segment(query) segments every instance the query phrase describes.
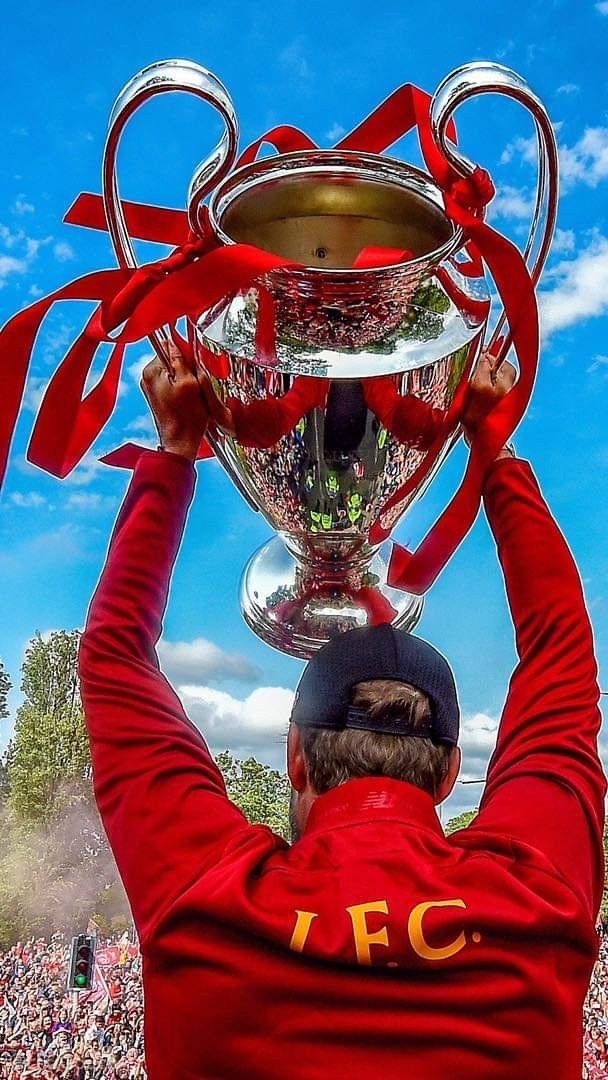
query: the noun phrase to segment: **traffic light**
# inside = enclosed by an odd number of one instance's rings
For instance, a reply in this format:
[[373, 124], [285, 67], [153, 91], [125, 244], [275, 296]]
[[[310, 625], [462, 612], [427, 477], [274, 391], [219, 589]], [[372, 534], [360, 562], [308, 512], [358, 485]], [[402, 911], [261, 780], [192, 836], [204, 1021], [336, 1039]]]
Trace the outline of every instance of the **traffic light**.
[[81, 934], [72, 939], [68, 980], [68, 989], [80, 991], [91, 989], [93, 982], [96, 944], [96, 939], [94, 935]]

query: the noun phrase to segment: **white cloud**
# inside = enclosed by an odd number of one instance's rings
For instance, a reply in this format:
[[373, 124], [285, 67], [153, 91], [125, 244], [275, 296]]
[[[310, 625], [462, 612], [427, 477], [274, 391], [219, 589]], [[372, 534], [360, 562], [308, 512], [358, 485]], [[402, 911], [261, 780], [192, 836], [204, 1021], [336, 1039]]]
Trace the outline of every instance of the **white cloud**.
[[557, 227], [554, 237], [551, 249], [552, 253], [568, 253], [574, 251], [575, 247], [575, 234], [573, 230], [565, 230]]
[[530, 164], [536, 163], [537, 157], [537, 140], [534, 135], [528, 138], [518, 137], [509, 143], [505, 148], [499, 161], [503, 164], [509, 163], [515, 159]]
[[75, 253], [71, 245], [64, 241], [57, 241], [53, 248], [53, 253], [56, 259], [60, 262], [65, 262], [73, 260], [75, 257]]
[[67, 350], [74, 340], [76, 336], [76, 332], [74, 326], [70, 323], [64, 320], [46, 332], [44, 337], [43, 356], [44, 362], [55, 367], [59, 360], [63, 358]]
[[299, 38], [289, 44], [280, 52], [278, 57], [281, 67], [287, 71], [300, 85], [308, 83], [313, 76], [308, 60], [304, 54], [303, 45], [303, 40]]
[[154, 353], [147, 353], [128, 365], [126, 370], [129, 376], [139, 385], [144, 369], [149, 362], [156, 358]]
[[44, 294], [44, 290], [36, 284], [32, 284], [28, 290], [28, 295], [34, 299], [38, 299], [40, 297]]
[[125, 430], [129, 432], [138, 433], [142, 433], [158, 441], [158, 437], [151, 414], [141, 414], [129, 422], [126, 426]]
[[509, 218], [519, 220], [528, 220], [532, 217], [534, 210], [534, 197], [525, 189], [521, 189], [508, 185], [502, 185], [490, 206], [489, 211], [491, 218]]
[[33, 204], [25, 199], [24, 195], [20, 193], [15, 202], [13, 208], [13, 212], [19, 216], [22, 216], [29, 213], [33, 213], [35, 208]]
[[178, 687], [178, 693], [190, 718], [201, 731], [214, 753], [227, 749], [242, 758], [252, 755], [276, 768], [285, 770], [285, 755], [284, 738], [286, 733], [293, 700], [293, 691], [279, 687], [259, 687], [243, 700], [235, 698], [230, 694], [205, 686], [186, 685]]
[[28, 410], [37, 413], [42, 401], [48, 382], [47, 378], [35, 376], [30, 376], [28, 380], [23, 400], [23, 407]]
[[516, 42], [512, 39], [508, 39], [505, 43], [496, 50], [496, 57], [498, 60], [502, 60], [506, 58], [509, 54], [513, 52]]
[[560, 164], [560, 175], [564, 191], [580, 182], [594, 188], [603, 180], [608, 179], [608, 127], [587, 127], [579, 140], [572, 146], [561, 145], [559, 150]]
[[216, 682], [234, 678], [247, 682], [255, 682], [259, 677], [259, 671], [245, 656], [235, 653], [228, 653], [206, 638], [200, 637], [188, 642], [184, 641], [172, 642], [162, 639], [158, 646], [158, 653], [161, 665], [170, 680], [175, 683], [196, 683], [209, 680]]
[[608, 239], [602, 236], [596, 236], [588, 247], [573, 260], [563, 260], [547, 272], [545, 279], [553, 283], [552, 287], [543, 289], [539, 294], [539, 303], [543, 330], [546, 337], [554, 332], [576, 324], [589, 318], [601, 315], [608, 311]]
[[66, 484], [81, 487], [86, 486], [94, 480], [98, 478], [100, 472], [104, 472], [107, 467], [99, 460], [95, 453], [89, 451], [82, 460], [70, 474], [62, 481]]
[[608, 356], [599, 354], [594, 357], [592, 364], [586, 369], [586, 373], [594, 373], [597, 371], [601, 371], [608, 379]]
[[14, 232], [1, 222], [0, 225], [0, 240], [5, 248], [11, 250], [25, 235], [22, 230]]
[[33, 203], [27, 202], [25, 195], [18, 195], [13, 206], [13, 213], [21, 217], [25, 214], [32, 214], [36, 207]]
[[488, 763], [495, 746], [498, 727], [498, 718], [479, 712], [472, 714], [465, 714], [462, 718], [459, 744], [462, 750], [463, 760], [460, 776], [452, 794], [442, 808], [441, 816], [444, 823], [465, 810], [474, 809], [478, 806], [483, 792]]
[[36, 257], [40, 247], [48, 242], [51, 238], [37, 239], [29, 237], [21, 230], [13, 231], [0, 222], [0, 243], [5, 250], [0, 250], [0, 290], [5, 286], [10, 277], [25, 275], [30, 269], [31, 264]]
[[346, 129], [341, 124], [334, 122], [325, 135], [326, 139], [332, 143], [338, 142], [346, 133]]
[[31, 262], [36, 256], [40, 248], [51, 242], [52, 237], [48, 236], [44, 238], [35, 238], [24, 236], [23, 240], [25, 248], [25, 254], [27, 259]]
[[561, 94], [570, 95], [580, 92], [580, 85], [570, 82], [566, 82], [557, 88], [557, 93]]
[[463, 764], [461, 779], [466, 780], [476, 780], [484, 777], [488, 762], [495, 745], [498, 723], [498, 719], [481, 712], [466, 714], [462, 717], [460, 737], [459, 741], [463, 755]]
[[4, 286], [8, 277], [12, 274], [22, 274], [26, 272], [28, 268], [26, 261], [7, 254], [0, 254], [0, 289]]
[[68, 509], [73, 509], [77, 511], [101, 511], [99, 512], [115, 509], [117, 501], [115, 497], [103, 495], [99, 493], [78, 492], [70, 495], [67, 500], [66, 505]]
[[22, 269], [22, 273], [29, 268], [29, 264], [33, 261], [41, 247], [51, 242], [52, 237], [34, 238], [27, 235], [23, 229], [12, 230], [4, 224], [0, 222], [0, 241], [5, 251], [10, 253], [24, 264]]
[[[560, 143], [559, 152], [560, 180], [564, 191], [571, 189], [578, 182], [593, 188], [608, 177], [608, 128], [599, 126], [595, 127], [589, 126], [572, 146]], [[535, 165], [537, 160], [536, 137], [516, 138], [506, 146], [501, 156], [501, 163], [505, 164], [515, 161]], [[579, 88], [572, 84], [565, 84], [559, 89], [565, 93], [572, 93]], [[557, 133], [560, 129], [562, 124], [554, 124]]]
[[38, 508], [47, 505], [47, 499], [43, 496], [36, 492], [31, 491], [26, 493], [14, 492], [9, 496], [10, 501], [16, 506], [22, 508]]

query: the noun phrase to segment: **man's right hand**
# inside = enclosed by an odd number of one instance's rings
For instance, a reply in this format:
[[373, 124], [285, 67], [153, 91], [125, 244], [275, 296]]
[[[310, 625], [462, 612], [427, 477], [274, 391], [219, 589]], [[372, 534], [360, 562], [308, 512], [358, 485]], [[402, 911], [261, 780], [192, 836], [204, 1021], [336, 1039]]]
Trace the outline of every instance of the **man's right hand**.
[[206, 430], [209, 417], [209, 409], [206, 402], [206, 388], [198, 378], [196, 372], [189, 367], [178, 348], [170, 342], [169, 353], [172, 371], [168, 370], [160, 358], [156, 357], [144, 368], [141, 383], [142, 390], [151, 408], [158, 431], [161, 445], [164, 450], [180, 455], [192, 461], [196, 459], [200, 444]]
[[[483, 352], [471, 381], [462, 420], [466, 440], [469, 444], [479, 425], [497, 403], [510, 391], [516, 380], [516, 370], [510, 362], [504, 360], [499, 366], [495, 357], [490, 352]], [[502, 450], [498, 456], [503, 455]]]

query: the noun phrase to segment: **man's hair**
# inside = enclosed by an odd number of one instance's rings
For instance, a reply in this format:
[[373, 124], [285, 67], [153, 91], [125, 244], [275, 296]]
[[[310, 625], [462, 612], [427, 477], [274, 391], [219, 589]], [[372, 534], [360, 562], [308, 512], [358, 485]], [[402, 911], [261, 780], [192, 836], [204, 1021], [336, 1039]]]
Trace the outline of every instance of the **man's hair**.
[[[351, 779], [372, 776], [382, 776], [409, 782], [434, 796], [447, 773], [451, 746], [435, 743], [428, 737], [388, 734], [346, 728], [339, 731], [302, 726], [300, 731], [310, 784], [319, 795]], [[372, 680], [357, 684], [353, 689], [352, 704], [367, 711], [371, 720], [379, 723], [396, 717], [405, 718], [414, 731], [429, 722], [432, 708], [429, 696], [407, 683], [389, 680]]]

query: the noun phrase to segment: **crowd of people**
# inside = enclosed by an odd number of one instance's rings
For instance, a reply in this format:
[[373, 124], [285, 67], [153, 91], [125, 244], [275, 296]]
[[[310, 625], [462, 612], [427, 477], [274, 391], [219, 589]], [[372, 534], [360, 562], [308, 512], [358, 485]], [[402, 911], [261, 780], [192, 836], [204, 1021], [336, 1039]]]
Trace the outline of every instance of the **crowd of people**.
[[[100, 942], [95, 983], [91, 992], [70, 992], [67, 988], [69, 942], [60, 934], [54, 934], [50, 941], [39, 939], [17, 944], [0, 955], [0, 1080], [145, 1080], [143, 1033], [143, 1001], [140, 951], [125, 938]], [[585, 1027], [583, 1080], [592, 1080], [608, 1076], [608, 934], [602, 937], [599, 955], [584, 1010]]]
[[584, 1009], [584, 1060], [583, 1079], [590, 1080], [608, 1076], [608, 932], [605, 928], [601, 941], [599, 955], [594, 971]]
[[92, 991], [70, 992], [67, 987], [70, 944], [61, 934], [55, 934], [50, 941], [39, 939], [17, 944], [0, 955], [0, 1080], [140, 1080], [145, 1077], [143, 1038], [143, 999], [139, 950], [126, 938], [99, 943]]

